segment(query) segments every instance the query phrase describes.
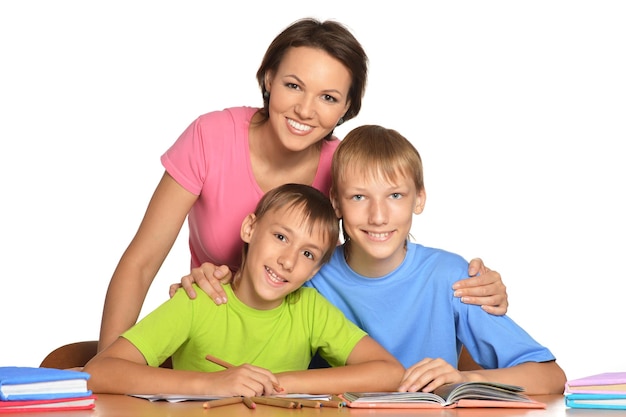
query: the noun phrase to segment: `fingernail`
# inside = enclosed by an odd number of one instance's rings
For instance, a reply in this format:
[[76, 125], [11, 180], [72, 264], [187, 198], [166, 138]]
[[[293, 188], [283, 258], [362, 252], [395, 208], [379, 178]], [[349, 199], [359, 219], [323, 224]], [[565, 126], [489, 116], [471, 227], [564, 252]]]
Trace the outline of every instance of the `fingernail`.
[[455, 297], [459, 297], [462, 296], [462, 291], [458, 290], [456, 290], [455, 292], [454, 290], [454, 295]]

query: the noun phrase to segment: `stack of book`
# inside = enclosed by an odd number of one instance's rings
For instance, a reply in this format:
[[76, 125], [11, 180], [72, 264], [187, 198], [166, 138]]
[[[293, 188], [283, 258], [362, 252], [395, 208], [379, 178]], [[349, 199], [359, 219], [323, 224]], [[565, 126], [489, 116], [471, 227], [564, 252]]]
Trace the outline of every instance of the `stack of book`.
[[88, 373], [70, 370], [65, 370], [50, 368], [41, 368], [10, 366], [8, 367], [0, 367], [0, 413], [39, 411], [60, 411], [82, 409], [92, 409], [95, 405], [95, 396], [87, 387]]
[[568, 380], [565, 386], [565, 400], [566, 406], [573, 408], [614, 409], [626, 409], [626, 372], [610, 372], [588, 376], [583, 378]]

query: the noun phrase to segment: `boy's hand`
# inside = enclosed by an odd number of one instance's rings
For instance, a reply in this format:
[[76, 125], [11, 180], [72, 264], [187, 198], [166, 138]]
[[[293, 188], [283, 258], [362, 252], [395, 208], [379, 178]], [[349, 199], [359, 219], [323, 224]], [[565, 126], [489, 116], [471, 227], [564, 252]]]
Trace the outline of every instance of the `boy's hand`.
[[454, 367], [441, 358], [434, 359], [426, 358], [408, 368], [405, 372], [400, 384], [398, 391], [403, 392], [414, 392], [418, 391], [431, 392], [439, 386], [450, 383], [454, 383], [467, 382], [463, 374]]
[[461, 297], [461, 301], [465, 303], [479, 305], [487, 312], [494, 315], [505, 315], [508, 309], [508, 297], [506, 291], [506, 287], [503, 282], [499, 273], [491, 270], [484, 265], [481, 259], [475, 258], [470, 263], [468, 272], [471, 278], [458, 281], [453, 285], [454, 293], [455, 297]]
[[221, 284], [230, 282], [232, 278], [232, 272], [224, 265], [218, 267], [206, 261], [199, 267], [193, 268], [190, 274], [181, 278], [181, 284], [171, 284], [169, 294], [171, 298], [182, 285], [190, 299], [195, 299], [196, 293], [192, 285], [194, 282], [212, 298], [217, 305], [223, 304], [227, 302], [227, 298]]
[[[273, 373], [266, 369], [248, 364], [243, 365], [227, 369], [223, 371], [207, 373], [211, 378], [210, 386], [220, 387], [217, 394], [222, 395], [236, 395], [252, 397], [252, 396], [273, 395], [279, 394], [274, 387], [278, 385], [278, 379]], [[211, 392], [214, 392], [212, 387]]]

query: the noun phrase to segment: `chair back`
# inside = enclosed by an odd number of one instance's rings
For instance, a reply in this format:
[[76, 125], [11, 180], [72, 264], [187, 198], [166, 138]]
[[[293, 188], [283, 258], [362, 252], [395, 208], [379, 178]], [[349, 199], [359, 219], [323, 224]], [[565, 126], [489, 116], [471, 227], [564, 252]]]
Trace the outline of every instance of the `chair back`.
[[40, 365], [40, 367], [64, 369], [82, 367], [97, 353], [98, 342], [96, 339], [91, 341], [83, 341], [67, 344], [57, 348], [48, 354], [43, 360]]
[[[82, 368], [92, 358], [97, 354], [98, 344], [96, 339], [91, 341], [84, 341], [76, 342], [64, 345], [57, 348], [48, 354], [43, 360], [39, 366], [42, 367], [63, 369], [76, 368]], [[162, 368], [172, 368], [172, 360], [170, 356], [166, 361], [159, 366]]]

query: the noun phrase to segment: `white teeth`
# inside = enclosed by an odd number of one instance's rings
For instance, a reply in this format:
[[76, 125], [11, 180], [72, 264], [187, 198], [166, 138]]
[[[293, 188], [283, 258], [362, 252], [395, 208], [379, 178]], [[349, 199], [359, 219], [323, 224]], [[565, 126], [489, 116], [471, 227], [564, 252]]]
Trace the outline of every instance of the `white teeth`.
[[299, 123], [291, 119], [287, 119], [289, 125], [298, 130], [303, 131], [308, 131], [312, 129], [312, 127], [310, 126]]
[[269, 275], [272, 281], [279, 283], [285, 282], [287, 281], [277, 276], [273, 271], [266, 267], [267, 268], [265, 268]]
[[379, 239], [387, 237], [389, 234], [388, 232], [384, 233], [375, 233], [369, 232], [368, 234], [373, 237]]

